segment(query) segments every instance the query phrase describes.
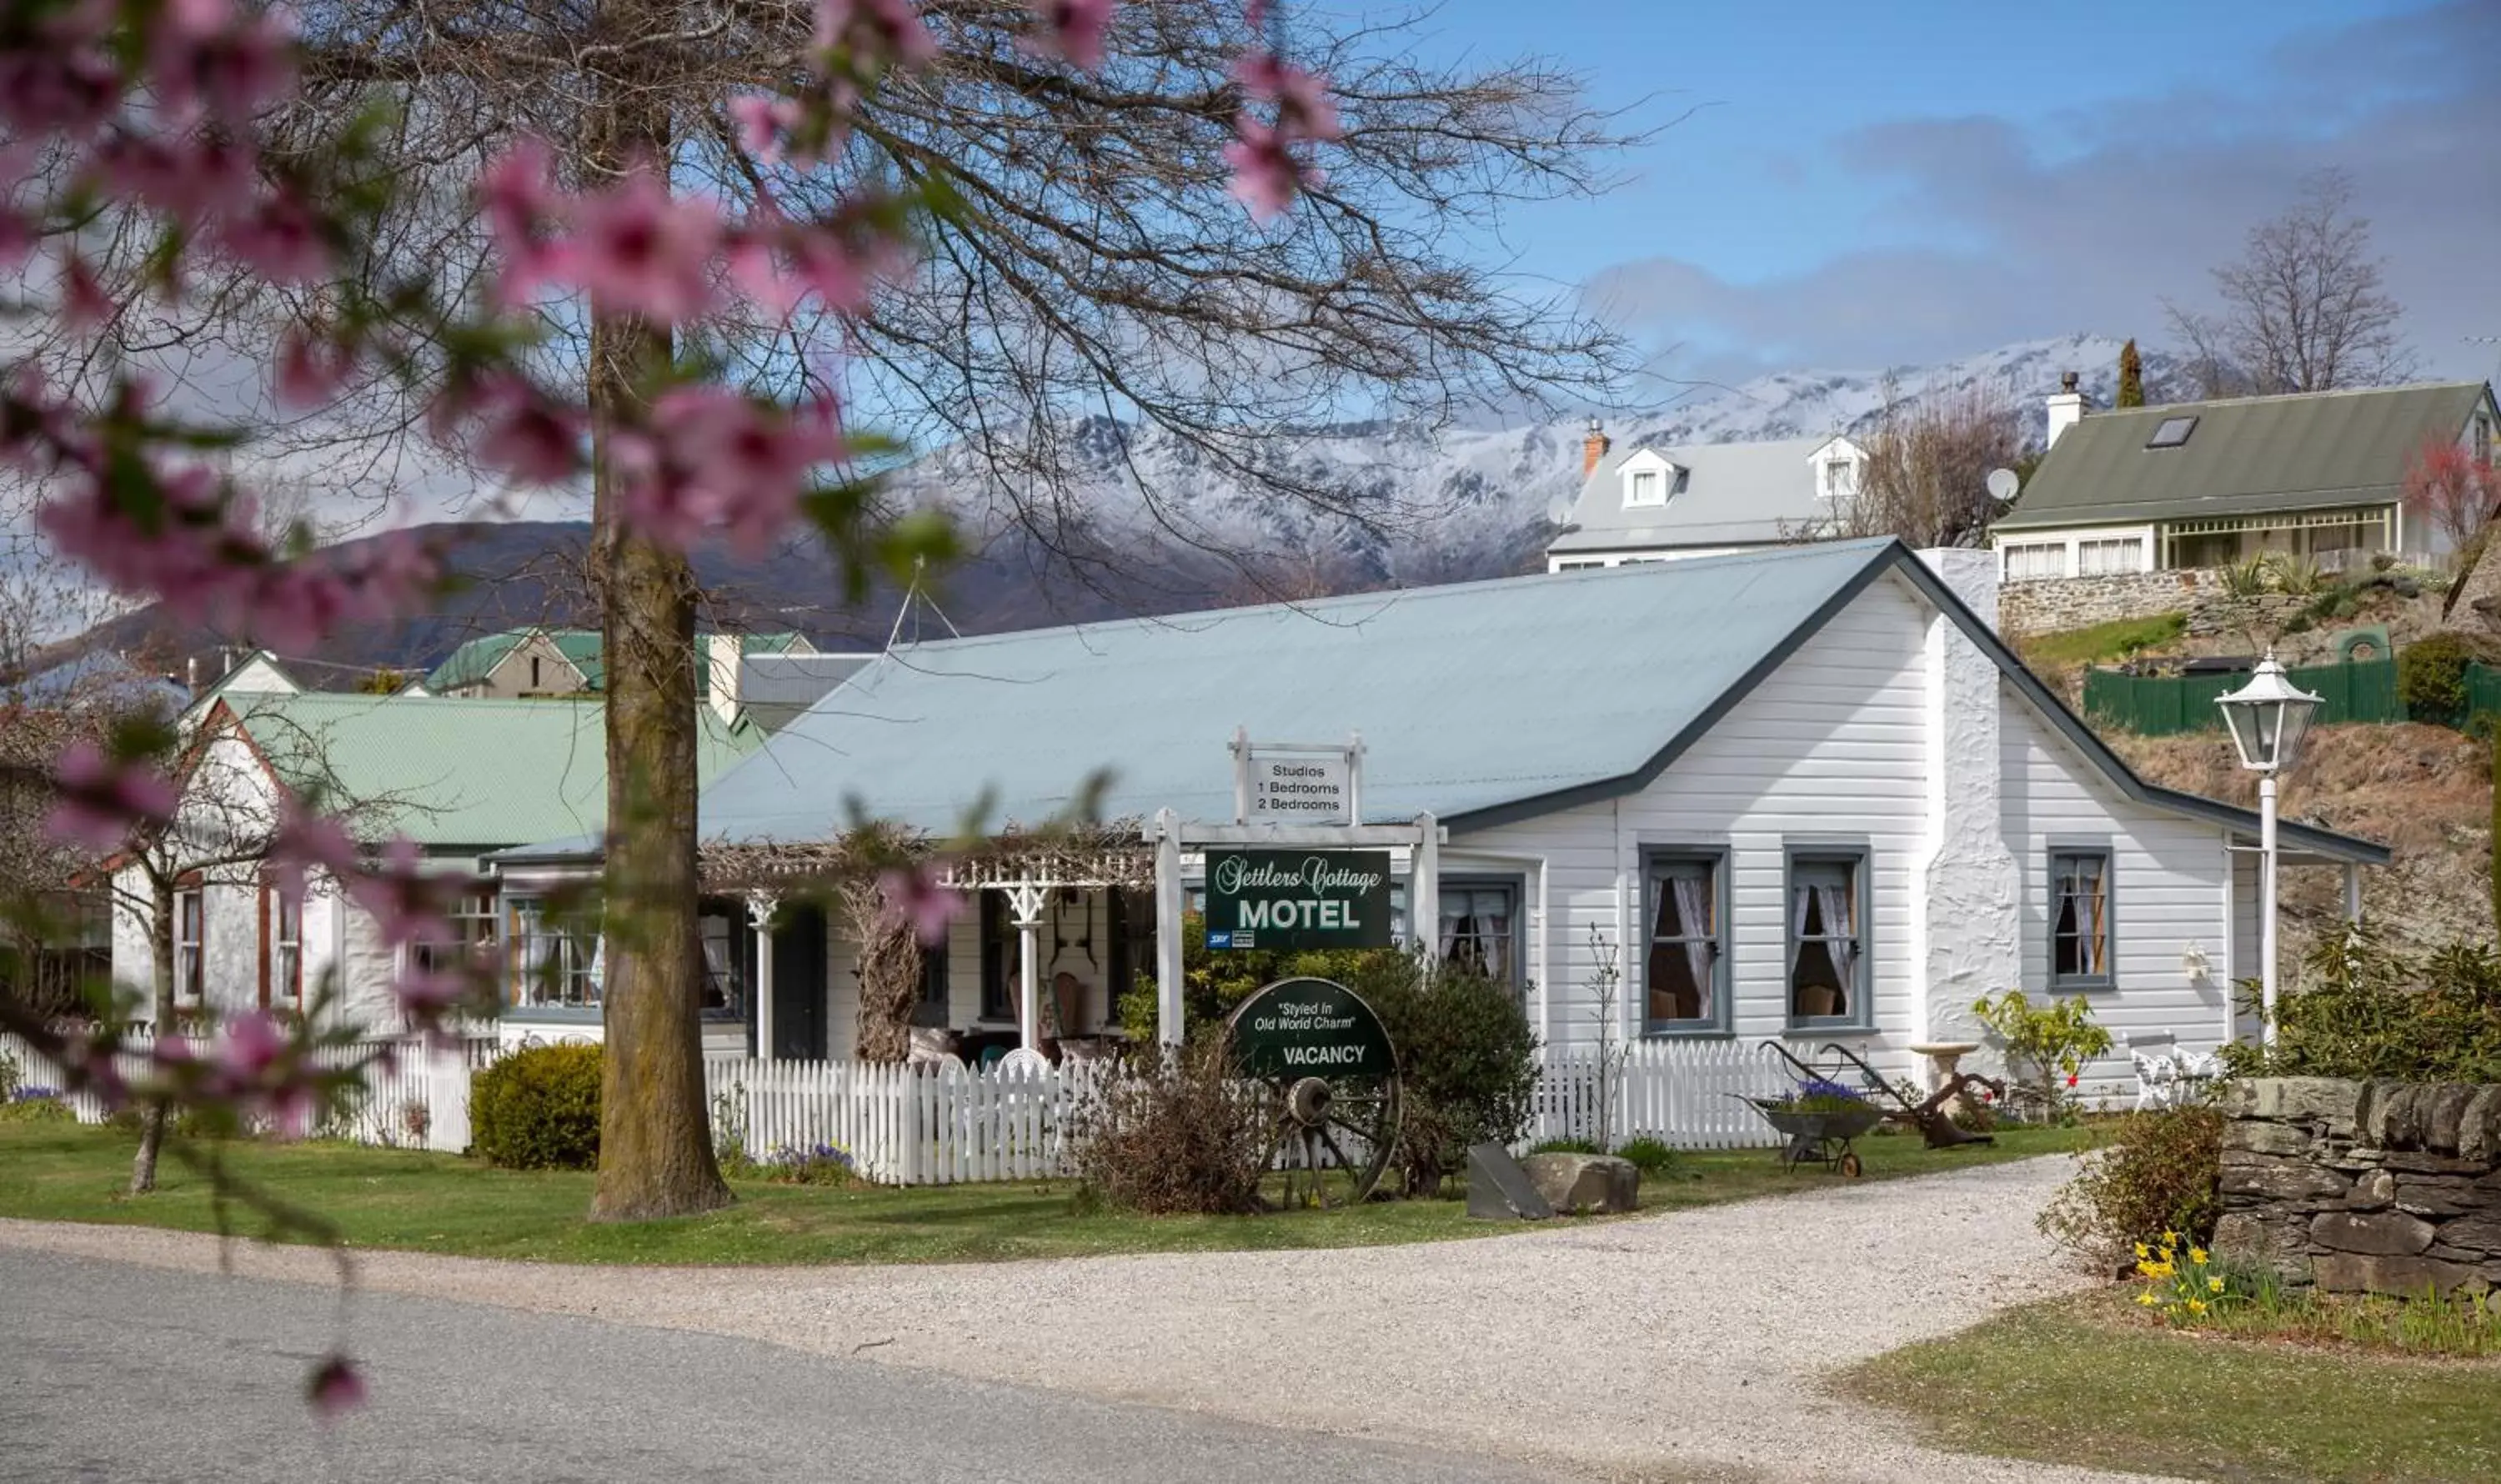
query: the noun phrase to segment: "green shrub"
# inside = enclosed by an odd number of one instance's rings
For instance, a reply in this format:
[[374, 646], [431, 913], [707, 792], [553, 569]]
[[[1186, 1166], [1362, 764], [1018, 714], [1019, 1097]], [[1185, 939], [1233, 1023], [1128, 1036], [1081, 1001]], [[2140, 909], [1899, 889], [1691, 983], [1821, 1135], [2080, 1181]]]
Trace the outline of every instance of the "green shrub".
[[1066, 1133], [1086, 1204], [1149, 1214], [1249, 1214], [1262, 1209], [1260, 1189], [1272, 1134], [1266, 1104], [1235, 1080], [1227, 1046], [1213, 1037], [1188, 1047], [1165, 1064], [1151, 1051], [1098, 1080], [1070, 1116]]
[[38, 1124], [77, 1122], [75, 1112], [63, 1098], [40, 1095], [36, 1096], [16, 1096], [0, 1101], [0, 1122]]
[[2118, 1272], [2134, 1265], [2137, 1244], [2159, 1245], [2166, 1231], [2195, 1247], [2209, 1246], [2220, 1212], [2218, 1186], [2223, 1115], [2212, 1107], [2192, 1105], [2122, 1116], [2112, 1124], [2102, 1147], [2080, 1154], [2081, 1172], [2059, 1191], [2038, 1219], [2046, 1234], [2082, 1253], [2103, 1271]]
[[2464, 722], [2467, 702], [2466, 672], [2468, 665], [2484, 657], [2484, 648], [2465, 635], [2448, 630], [2432, 633], [2401, 649], [2397, 657], [2397, 691], [2413, 721], [2454, 726]]
[[1555, 1138], [1538, 1142], [1529, 1149], [1529, 1155], [1553, 1154], [1595, 1155], [1602, 1152], [1593, 1141], [1577, 1138]]
[[[1368, 985], [1414, 976], [1409, 956], [1399, 949], [1356, 950], [1208, 950], [1203, 914], [1189, 913], [1184, 917], [1184, 1020], [1192, 1040], [1219, 1035], [1226, 1020], [1243, 999], [1267, 984], [1292, 977], [1314, 977], [1338, 982], [1364, 994]], [[1118, 1001], [1117, 1012], [1129, 1038], [1141, 1045], [1153, 1043], [1158, 1033], [1157, 987], [1151, 974], [1142, 974]]]
[[2093, 1022], [2091, 1007], [2083, 995], [2035, 1006], [2020, 990], [2009, 990], [1997, 997], [1984, 996], [1974, 1003], [1974, 1014], [1998, 1040], [2007, 1059], [2011, 1094], [2019, 1088], [2039, 1115], [2053, 1119], [2067, 1109], [2066, 1091], [2087, 1062], [2111, 1052], [2114, 1043], [2109, 1031]]
[[2479, 1083], [2501, 1081], [2501, 958], [2486, 939], [2466, 939], [2415, 955], [2390, 947], [2375, 924], [2365, 921], [2323, 935], [2305, 956], [2301, 989], [2279, 995], [2275, 1044], [2225, 1046], [2221, 1053], [2228, 1069], [2237, 1076], [2314, 1076]]
[[509, 1168], [591, 1168], [598, 1163], [602, 1053], [596, 1046], [560, 1045], [529, 1048], [505, 1056], [473, 1075], [471, 1108], [474, 1151], [493, 1164]]
[[1429, 1194], [1464, 1167], [1466, 1149], [1479, 1142], [1513, 1143], [1527, 1128], [1537, 1074], [1536, 1043], [1510, 987], [1482, 975], [1443, 966], [1427, 974], [1402, 956], [1403, 972], [1371, 964], [1367, 982], [1351, 983], [1380, 1016], [1398, 1054], [1402, 1095], [1401, 1127], [1395, 1158], [1409, 1195]]
[[1680, 1153], [1655, 1137], [1642, 1136], [1627, 1141], [1618, 1147], [1616, 1153], [1633, 1164], [1646, 1175], [1655, 1178], [1665, 1177], [1678, 1173], [1683, 1162]]

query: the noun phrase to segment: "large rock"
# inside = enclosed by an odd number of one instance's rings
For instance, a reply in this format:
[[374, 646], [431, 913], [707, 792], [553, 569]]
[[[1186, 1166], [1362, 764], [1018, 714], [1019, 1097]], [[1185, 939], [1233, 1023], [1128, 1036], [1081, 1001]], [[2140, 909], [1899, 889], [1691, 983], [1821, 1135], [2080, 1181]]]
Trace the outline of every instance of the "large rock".
[[2366, 1215], [2344, 1212], [2321, 1213], [2311, 1222], [2310, 1234], [2314, 1243], [2340, 1252], [2372, 1255], [2412, 1256], [2421, 1254], [2431, 1245], [2436, 1229], [2428, 1222], [2400, 1210]]
[[2501, 1211], [2493, 1214], [2471, 1216], [2448, 1222], [2440, 1227], [2437, 1239], [2443, 1246], [2480, 1253], [2494, 1259], [2501, 1259]]
[[2305, 1078], [2257, 1079], [2252, 1085], [2251, 1111], [2263, 1118], [2315, 1121], [2323, 1124], [2331, 1132], [2351, 1134], [2363, 1085], [2348, 1079]]
[[2445, 1294], [2457, 1290], [2479, 1291], [2489, 1286], [2490, 1279], [2476, 1266], [2422, 1257], [2339, 1253], [2318, 1257], [2312, 1265], [2316, 1286], [2328, 1292], [2368, 1292], [2403, 1297], [2418, 1297], [2429, 1289]]
[[2276, 1200], [2318, 1202], [2343, 1197], [2349, 1190], [2348, 1182], [2334, 1172], [2298, 1161], [2226, 1150], [2221, 1160], [2220, 1191], [2227, 1196], [2252, 1196]]
[[2288, 1279], [2298, 1281], [2309, 1277], [2307, 1233], [2285, 1223], [2270, 1220], [2255, 1211], [2230, 1211], [2219, 1218], [2213, 1240], [2214, 1254], [2236, 1262], [2271, 1268]]
[[2396, 1198], [2397, 1186], [2394, 1177], [2385, 1169], [2371, 1169], [2357, 1177], [2347, 1198], [2347, 1209], [2354, 1211], [2385, 1210]]
[[2461, 1114], [2456, 1154], [2466, 1160], [2491, 1162], [2501, 1161], [2501, 1084], [2486, 1084], [2480, 1087]]
[[1628, 1161], [1614, 1156], [1551, 1153], [1533, 1155], [1522, 1162], [1533, 1186], [1555, 1211], [1582, 1214], [1628, 1212], [1638, 1208], [1639, 1169]]
[[[2493, 1203], [2488, 1192], [2478, 1191], [2472, 1180], [2462, 1176], [2418, 1175], [2388, 1176], [2384, 1170], [2380, 1175], [2392, 1181], [2392, 1202], [2400, 1209], [2419, 1216], [2444, 1217], [2481, 1210]], [[2349, 1199], [2349, 1208], [2361, 1209], [2358, 1204]]]
[[2312, 1143], [2312, 1136], [2299, 1126], [2256, 1119], [2235, 1119], [2225, 1126], [2220, 1143], [2223, 1149], [2279, 1157], [2293, 1157], [2307, 1153]]

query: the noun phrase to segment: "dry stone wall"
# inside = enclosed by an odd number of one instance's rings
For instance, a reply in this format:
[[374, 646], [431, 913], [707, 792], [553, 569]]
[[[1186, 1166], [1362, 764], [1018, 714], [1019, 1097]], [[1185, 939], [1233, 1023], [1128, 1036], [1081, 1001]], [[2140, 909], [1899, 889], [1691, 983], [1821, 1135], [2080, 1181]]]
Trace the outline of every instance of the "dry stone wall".
[[2220, 1184], [2223, 1211], [2214, 1241], [2218, 1257], [2272, 1266], [2287, 1280], [2325, 1290], [2420, 1296], [2425, 1290], [2482, 1292], [2501, 1287], [2501, 1086], [2296, 1078], [2252, 1080], [2227, 1090]]
[[2309, 599], [2278, 592], [2238, 597], [2227, 590], [2218, 571], [2198, 569], [2118, 574], [2009, 583], [1999, 590], [2000, 632], [2008, 637], [2070, 630], [2119, 620], [2150, 618], [2170, 613], [2186, 613], [2188, 633], [2202, 637], [2251, 631], [2269, 635]]

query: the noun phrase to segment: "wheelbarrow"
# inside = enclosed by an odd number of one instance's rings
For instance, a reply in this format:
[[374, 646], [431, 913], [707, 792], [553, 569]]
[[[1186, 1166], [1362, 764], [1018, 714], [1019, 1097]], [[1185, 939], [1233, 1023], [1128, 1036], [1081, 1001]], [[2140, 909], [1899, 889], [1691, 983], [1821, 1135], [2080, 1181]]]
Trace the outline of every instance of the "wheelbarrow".
[[1860, 1175], [1863, 1166], [1851, 1144], [1869, 1131], [1884, 1117], [1884, 1109], [1862, 1101], [1853, 1106], [1799, 1107], [1786, 1098], [1745, 1097], [1745, 1101], [1755, 1108], [1787, 1141], [1779, 1158], [1784, 1168], [1792, 1170], [1802, 1164], [1815, 1163], [1852, 1179]]

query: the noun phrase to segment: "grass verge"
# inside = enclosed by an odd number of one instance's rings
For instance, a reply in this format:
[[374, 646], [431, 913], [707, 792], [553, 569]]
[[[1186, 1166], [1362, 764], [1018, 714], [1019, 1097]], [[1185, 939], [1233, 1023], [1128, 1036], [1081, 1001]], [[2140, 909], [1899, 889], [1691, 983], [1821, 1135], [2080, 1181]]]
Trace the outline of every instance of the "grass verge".
[[[631, 1224], [591, 1224], [584, 1219], [593, 1184], [588, 1173], [502, 1171], [461, 1157], [329, 1144], [236, 1144], [225, 1150], [234, 1173], [337, 1224], [350, 1246], [586, 1264], [760, 1265], [975, 1261], [1144, 1252], [1358, 1246], [1481, 1236], [1522, 1229], [1468, 1220], [1458, 1200], [1406, 1200], [1248, 1218], [1143, 1217], [1080, 1209], [1066, 1181], [898, 1189], [736, 1183], [737, 1205], [702, 1216]], [[132, 1143], [112, 1130], [53, 1124], [0, 1125], [0, 1217], [216, 1231], [217, 1217], [206, 1177], [168, 1158], [157, 1193], [137, 1199], [122, 1195]], [[1644, 1210], [1660, 1211], [1846, 1184], [1818, 1170], [1784, 1173], [1768, 1149], [1686, 1155], [1681, 1177], [1644, 1180]], [[2079, 1130], [2018, 1130], [1992, 1147], [1928, 1152], [1912, 1136], [1862, 1140], [1867, 1179], [1895, 1178], [2073, 1149], [2084, 1142]]]
[[1964, 1332], [1897, 1350], [1842, 1373], [1836, 1385], [1848, 1395], [1911, 1413], [1937, 1446], [1971, 1453], [2215, 1480], [2330, 1484], [2389, 1480], [2464, 1484], [2501, 1478], [2501, 1366], [2488, 1362], [2424, 1361], [2164, 1331], [2131, 1313], [2126, 1289], [2018, 1309]]
[[2017, 646], [2021, 658], [2035, 671], [2073, 668], [2129, 658], [2144, 650], [2171, 643], [2185, 633], [2186, 614], [2173, 613], [2148, 618], [2115, 620], [2082, 628], [2026, 636]]

